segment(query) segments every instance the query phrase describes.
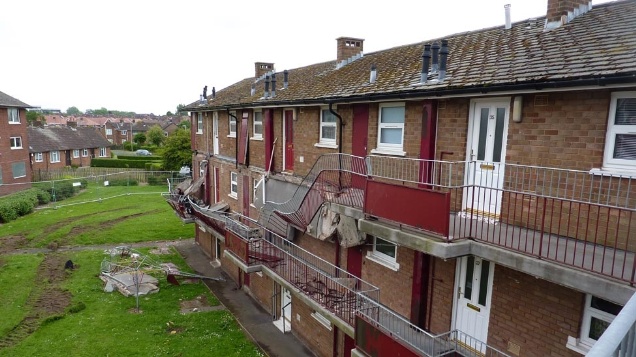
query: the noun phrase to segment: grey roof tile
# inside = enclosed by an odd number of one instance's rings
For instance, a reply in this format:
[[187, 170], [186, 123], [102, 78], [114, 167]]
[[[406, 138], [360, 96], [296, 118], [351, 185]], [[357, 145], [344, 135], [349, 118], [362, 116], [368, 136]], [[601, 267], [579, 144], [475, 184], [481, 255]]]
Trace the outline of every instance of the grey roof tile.
[[60, 150], [66, 150], [91, 148], [110, 147], [112, 144], [105, 138], [101, 134], [98, 129], [91, 127], [83, 127], [73, 128], [65, 126], [53, 126], [49, 127], [29, 127], [28, 132], [29, 152], [46, 152]]
[[0, 92], [0, 107], [9, 107], [26, 108], [30, 108], [31, 106], [21, 101], [2, 92]]

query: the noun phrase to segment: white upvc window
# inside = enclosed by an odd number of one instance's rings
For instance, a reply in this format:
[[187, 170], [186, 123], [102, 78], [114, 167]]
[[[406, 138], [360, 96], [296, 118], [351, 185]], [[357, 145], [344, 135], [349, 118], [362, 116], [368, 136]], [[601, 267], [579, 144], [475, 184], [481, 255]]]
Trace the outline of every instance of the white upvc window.
[[258, 185], [260, 181], [260, 179], [253, 179], [252, 182], [252, 198], [251, 202], [254, 203], [255, 203], [257, 198], [258, 192]]
[[620, 92], [612, 93], [608, 119], [608, 123], [603, 166], [607, 169], [636, 171], [636, 90], [629, 92]]
[[100, 157], [105, 157], [107, 156], [107, 152], [106, 147], [100, 147]]
[[34, 155], [35, 162], [43, 162], [43, 154], [40, 152], [36, 153]]
[[19, 110], [16, 108], [7, 108], [8, 114], [8, 120], [9, 124], [19, 124], [20, 122], [19, 114]]
[[79, 158], [80, 154], [80, 150], [78, 149], [74, 149], [73, 152], [73, 158]]
[[253, 123], [253, 139], [262, 139], [263, 131], [262, 111], [259, 110], [254, 112]]
[[88, 157], [89, 155], [88, 149], [83, 149], [82, 153], [82, 157]]
[[197, 116], [197, 134], [202, 134], [203, 132], [203, 113], [201, 112], [199, 112]]
[[336, 145], [337, 141], [336, 139], [337, 135], [337, 117], [328, 110], [330, 109], [322, 109], [320, 117], [320, 132], [319, 143], [322, 144], [332, 145]]
[[581, 331], [581, 342], [585, 343], [591, 346], [597, 341], [618, 314], [622, 308], [622, 306], [588, 294], [586, 297], [586, 301]]
[[377, 148], [371, 152], [378, 153], [404, 155], [403, 147], [404, 137], [405, 113], [405, 103], [382, 103], [379, 108], [379, 118]]
[[229, 133], [228, 137], [236, 137], [237, 127], [236, 116], [236, 112], [234, 111], [230, 111], [229, 114]]
[[373, 236], [373, 249], [367, 253], [367, 257], [372, 260], [391, 269], [396, 271], [399, 270], [399, 265], [397, 262], [397, 245], [393, 243], [383, 239]]
[[10, 143], [11, 149], [22, 149], [22, 142], [21, 137], [10, 137]]
[[12, 164], [12, 171], [13, 177], [14, 179], [24, 177], [26, 176], [26, 166], [25, 162], [15, 162], [13, 163]]
[[112, 136], [112, 129], [106, 129], [106, 135], [110, 136], [111, 134]]
[[238, 198], [238, 174], [235, 172], [231, 172], [230, 175], [230, 196], [234, 198]]
[[121, 135], [128, 137], [127, 136], [127, 130], [121, 130]]
[[51, 151], [50, 154], [50, 162], [52, 163], [56, 163], [60, 162], [60, 155], [59, 151]]

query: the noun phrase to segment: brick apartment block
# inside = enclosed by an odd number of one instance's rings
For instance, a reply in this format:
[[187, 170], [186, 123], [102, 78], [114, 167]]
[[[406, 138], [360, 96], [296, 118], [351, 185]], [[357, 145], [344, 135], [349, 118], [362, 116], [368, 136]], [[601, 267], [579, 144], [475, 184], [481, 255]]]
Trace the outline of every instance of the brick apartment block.
[[26, 108], [31, 106], [0, 91], [0, 196], [27, 189], [31, 187], [31, 171], [29, 168], [29, 144], [27, 134]]

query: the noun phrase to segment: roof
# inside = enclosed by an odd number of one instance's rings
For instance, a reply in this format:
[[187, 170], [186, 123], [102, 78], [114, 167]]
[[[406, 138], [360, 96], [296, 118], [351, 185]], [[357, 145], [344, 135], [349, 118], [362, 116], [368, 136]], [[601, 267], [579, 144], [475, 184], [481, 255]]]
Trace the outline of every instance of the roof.
[[27, 108], [31, 108], [31, 106], [21, 101], [2, 92], [0, 92], [0, 107], [8, 107]]
[[[424, 45], [441, 39], [432, 39], [418, 43], [396, 47], [368, 54], [338, 69], [335, 61], [315, 64], [289, 71], [289, 87], [282, 90], [283, 74], [277, 73], [276, 98], [263, 99], [264, 81], [256, 82], [256, 95], [250, 95], [251, 85], [255, 82], [255, 78], [247, 78], [216, 92], [216, 98], [208, 97], [207, 104], [202, 105], [197, 101], [185, 107], [189, 111], [253, 106], [337, 102], [389, 98], [433, 96], [449, 94], [563, 86], [586, 85], [605, 83], [636, 83], [636, 15], [636, 0], [626, 0], [599, 5], [562, 26], [549, 31], [544, 31], [545, 17], [530, 19], [514, 23], [511, 29], [505, 29], [504, 25], [447, 36], [449, 50], [446, 80], [439, 82], [431, 80], [424, 84], [419, 83]], [[377, 81], [369, 84], [369, 70], [374, 63], [377, 68]]]
[[81, 127], [75, 128], [60, 126], [54, 126], [50, 127], [28, 127], [29, 152], [46, 152], [59, 150], [82, 149], [89, 148], [110, 147], [112, 144], [105, 138], [101, 134], [98, 129], [90, 127]]

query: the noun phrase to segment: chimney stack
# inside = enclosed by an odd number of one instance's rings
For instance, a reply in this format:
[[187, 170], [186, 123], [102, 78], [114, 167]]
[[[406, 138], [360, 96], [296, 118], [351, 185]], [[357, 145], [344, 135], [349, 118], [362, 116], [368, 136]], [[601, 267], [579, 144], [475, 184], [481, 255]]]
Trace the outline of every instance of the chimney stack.
[[511, 6], [510, 4], [506, 4], [505, 6], [504, 4], [505, 12], [505, 29], [510, 29], [511, 27], [511, 12], [510, 10]]
[[67, 126], [71, 128], [77, 128], [77, 122], [75, 121], [67, 121]]
[[362, 52], [363, 52], [363, 45], [364, 39], [353, 38], [349, 37], [340, 37], [336, 39], [337, 41], [337, 62], [348, 59]]
[[548, 1], [545, 25], [544, 30], [550, 30], [556, 28], [568, 23], [576, 17], [583, 14], [592, 9], [592, 0], [571, 0], [567, 1], [563, 0], [548, 0]]
[[274, 63], [262, 62], [255, 62], [255, 78], [257, 79], [269, 72], [274, 70]]

